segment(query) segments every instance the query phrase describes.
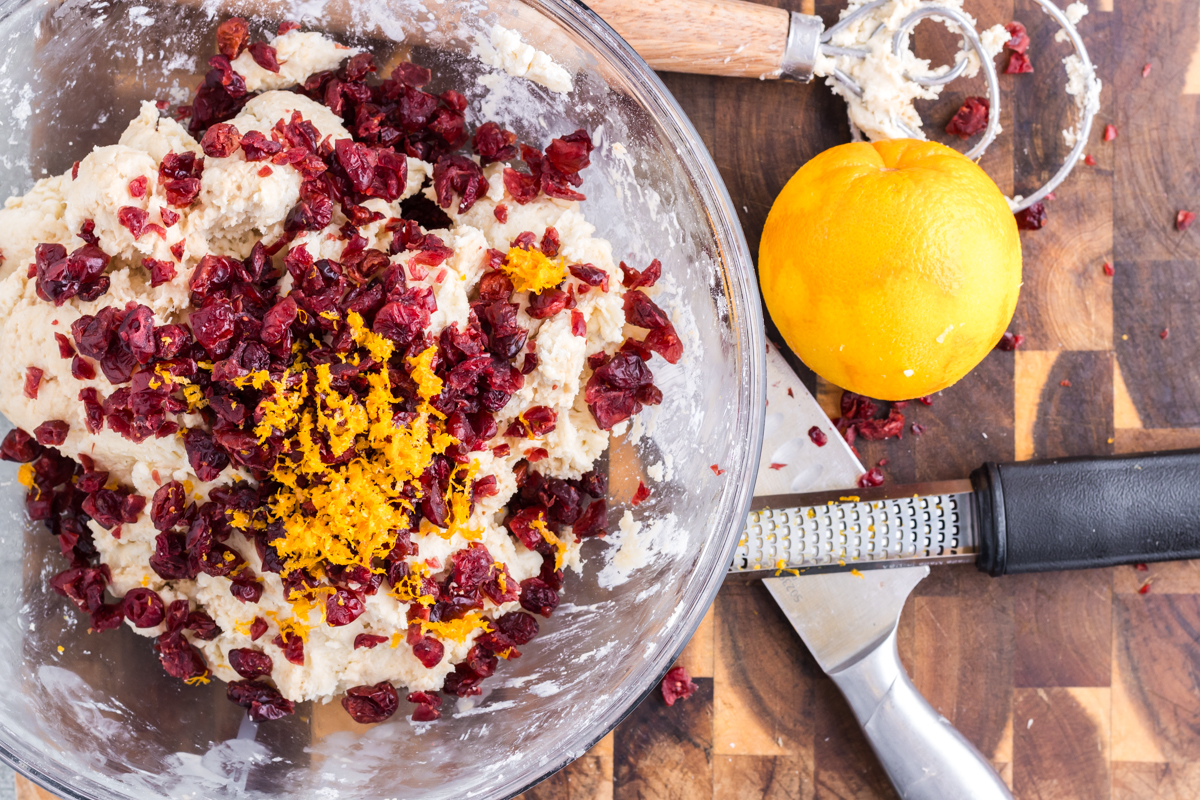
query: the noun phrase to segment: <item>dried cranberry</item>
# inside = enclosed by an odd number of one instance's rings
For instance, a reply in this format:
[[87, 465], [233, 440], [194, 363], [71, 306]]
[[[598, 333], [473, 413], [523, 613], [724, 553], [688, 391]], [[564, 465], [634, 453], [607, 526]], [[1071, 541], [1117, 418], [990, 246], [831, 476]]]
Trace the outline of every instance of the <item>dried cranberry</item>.
[[1029, 207], [1015, 214], [1018, 228], [1024, 230], [1036, 230], [1042, 228], [1045, 224], [1047, 219], [1045, 205], [1041, 202], [1036, 202]]
[[217, 447], [211, 435], [205, 431], [197, 428], [191, 428], [184, 435], [184, 442], [191, 467], [200, 480], [205, 481], [215, 480], [222, 470], [229, 465], [230, 458], [224, 451]]
[[636, 507], [650, 497], [651, 493], [650, 489], [645, 486], [643, 482], [639, 479], [638, 486], [631, 499], [631, 504]]
[[151, 309], [144, 305], [137, 305], [134, 309], [127, 310], [117, 332], [119, 340], [127, 347], [139, 364], [146, 364], [155, 356], [156, 344], [154, 336], [153, 313]]
[[1019, 348], [1024, 342], [1026, 337], [1021, 334], [1015, 334], [1011, 332], [1006, 332], [996, 344], [995, 349], [1007, 352], [1012, 352]]
[[34, 431], [34, 435], [39, 444], [50, 446], [57, 446], [62, 445], [65, 441], [70, 428], [70, 424], [62, 420], [50, 420], [39, 425]]
[[817, 447], [824, 447], [828, 440], [827, 436], [824, 431], [823, 432], [819, 426], [813, 426], [808, 430], [808, 435], [810, 439]]
[[253, 681], [236, 681], [227, 684], [227, 695], [228, 699], [247, 709], [250, 719], [257, 722], [277, 720], [294, 713], [294, 703], [283, 698], [280, 692], [266, 684]]
[[60, 357], [64, 359], [72, 358], [75, 354], [75, 348], [71, 341], [65, 334], [59, 333], [54, 334]]
[[149, 222], [149, 215], [146, 210], [131, 206], [123, 206], [118, 211], [118, 220], [131, 234], [135, 240], [141, 238], [146, 232], [156, 232], [165, 237], [165, 230], [160, 226]]
[[227, 353], [227, 344], [236, 332], [233, 307], [226, 302], [220, 301], [193, 312], [189, 320], [195, 338], [211, 355], [218, 356]]
[[203, 657], [200, 652], [185, 639], [180, 633], [168, 631], [158, 637], [156, 645], [161, 663], [168, 674], [182, 680], [188, 680], [206, 675], [208, 670]]
[[0, 459], [20, 463], [30, 463], [43, 453], [44, 449], [30, 434], [19, 428], [13, 428], [6, 435], [0, 446]]
[[1006, 30], [1010, 35], [1010, 39], [1004, 43], [1004, 47], [1012, 52], [1024, 54], [1030, 44], [1030, 40], [1024, 25], [1016, 20], [1004, 26]]
[[261, 582], [240, 576], [230, 584], [230, 593], [240, 602], [254, 604], [258, 603], [262, 596], [264, 588]]
[[539, 246], [539, 248], [543, 254], [550, 258], [557, 257], [561, 244], [561, 239], [556, 229], [549, 225], [545, 230]]
[[237, 57], [245, 47], [249, 37], [248, 23], [240, 17], [231, 17], [220, 24], [217, 28], [216, 35], [218, 51], [231, 60]]
[[901, 439], [904, 421], [904, 414], [894, 407], [889, 412], [887, 418], [878, 420], [863, 420], [856, 423], [857, 434], [864, 439], [871, 441], [883, 440], [894, 436]]
[[124, 616], [138, 628], [153, 628], [160, 624], [165, 616], [165, 609], [161, 597], [155, 592], [149, 589], [140, 587], [130, 590], [124, 597], [121, 605]]
[[173, 262], [150, 258], [144, 258], [142, 262], [142, 267], [150, 273], [152, 287], [157, 287], [173, 280], [176, 275], [176, 268]]
[[583, 538], [602, 535], [606, 533], [605, 526], [607, 522], [607, 504], [605, 499], [601, 498], [592, 502], [588, 507], [573, 523], [572, 532], [577, 538]]
[[[94, 434], [103, 429], [105, 420], [105, 416], [102, 403], [102, 399], [97, 389], [93, 387], [86, 387], [80, 390], [79, 397], [84, 406], [85, 416], [85, 422], [88, 432]], [[93, 369], [91, 377], [96, 377]], [[77, 356], [75, 362], [82, 360]], [[74, 361], [72, 371], [74, 375]]]
[[82, 357], [77, 355], [73, 358], [71, 366], [71, 375], [78, 380], [93, 380], [96, 376], [96, 371], [94, 365]]
[[1117, 138], [1118, 134], [1116, 127], [1111, 124], [1107, 124], [1104, 129], [1103, 138], [1103, 142], [1111, 142]]
[[23, 389], [24, 396], [29, 399], [37, 399], [39, 389], [44, 373], [42, 369], [31, 366], [27, 366], [26, 370]]
[[1177, 212], [1175, 223], [1176, 229], [1181, 232], [1187, 230], [1192, 224], [1196, 218], [1196, 213], [1185, 210], [1181, 210]]
[[640, 271], [621, 262], [619, 266], [623, 274], [622, 285], [628, 289], [654, 286], [661, 276], [661, 262], [655, 258], [644, 271]]
[[360, 648], [370, 649], [389, 641], [389, 637], [364, 633], [356, 635], [353, 646], [355, 650]]
[[235, 126], [225, 123], [217, 123], [208, 128], [201, 140], [200, 144], [205, 155], [215, 158], [225, 158], [231, 156], [241, 144], [241, 135]]
[[231, 668], [241, 677], [250, 680], [271, 675], [273, 663], [269, 655], [261, 651], [248, 648], [233, 648], [228, 653], [228, 660]]
[[534, 436], [541, 437], [546, 435], [554, 430], [556, 426], [556, 411], [546, 406], [535, 406], [525, 411], [522, 415], [531, 432]]
[[206, 641], [211, 641], [221, 634], [221, 629], [207, 613], [200, 611], [193, 611], [187, 615], [184, 627], [193, 631], [196, 638]]
[[607, 495], [608, 489], [608, 475], [595, 469], [583, 474], [579, 480], [578, 487], [585, 493], [594, 497], [603, 497]]
[[521, 612], [513, 611], [503, 615], [496, 620], [496, 625], [499, 631], [509, 638], [518, 646], [523, 646], [533, 639], [539, 631], [539, 624], [533, 616]]
[[105, 355], [116, 340], [116, 329], [119, 324], [116, 318], [116, 308], [106, 307], [94, 315], [84, 315], [71, 324], [71, 332], [79, 352], [85, 356], [98, 359]]
[[332, 627], [339, 627], [349, 624], [359, 617], [365, 610], [365, 606], [359, 593], [341, 587], [326, 599], [326, 622]]
[[553, 167], [561, 172], [571, 174], [578, 172], [590, 165], [590, 154], [594, 148], [592, 141], [586, 131], [580, 129], [572, 134], [559, 138], [553, 139], [545, 152], [546, 159]]
[[518, 248], [526, 250], [532, 250], [537, 236], [531, 231], [523, 231], [516, 236], [510, 243], [510, 248]]
[[69, 599], [83, 612], [90, 613], [103, 606], [104, 591], [111, 577], [107, 566], [96, 567], [74, 567], [56, 575], [50, 581], [50, 587], [57, 593]]
[[600, 287], [602, 291], [607, 292], [609, 288], [609, 276], [607, 272], [589, 263], [572, 265], [568, 267], [569, 272], [581, 282], [590, 286]]
[[146, 505], [146, 501], [144, 497], [138, 494], [127, 494], [122, 498], [121, 507], [121, 520], [126, 523], [131, 524], [136, 523], [139, 517]]
[[967, 98], [944, 129], [948, 135], [953, 135], [966, 139], [985, 129], [988, 122], [990, 104], [987, 98], [973, 96]]
[[422, 287], [407, 290], [400, 301], [387, 303], [379, 311], [372, 327], [374, 332], [401, 345], [408, 345], [428, 324], [430, 311], [428, 306], [433, 300], [432, 292]]
[[699, 687], [694, 683], [684, 667], [677, 666], [668, 671], [661, 684], [661, 690], [665, 703], [672, 707], [677, 700], [689, 698]]
[[341, 703], [354, 721], [364, 724], [381, 722], [392, 716], [398, 708], [399, 699], [395, 688], [387, 680], [371, 686], [357, 686], [349, 689]]
[[465, 214], [486, 191], [487, 184], [480, 165], [465, 156], [452, 155], [439, 158], [434, 168], [433, 178], [438, 205], [443, 208], [449, 208], [453, 200], [453, 193], [459, 194], [458, 213]]
[[643, 404], [636, 395], [639, 390], [653, 383], [653, 375], [640, 358], [630, 353], [618, 352], [606, 363], [596, 368], [586, 385], [585, 399], [600, 428], [607, 430], [641, 410]]
[[300, 231], [319, 231], [329, 224], [332, 219], [333, 204], [329, 197], [310, 186], [314, 181], [305, 181], [301, 188], [301, 199], [289, 212], [284, 222], [285, 231], [292, 233]]
[[90, 613], [89, 627], [91, 632], [100, 632], [119, 628], [124, 618], [120, 603], [105, 603]]
[[128, 185], [128, 190], [131, 197], [138, 198], [145, 196], [147, 190], [148, 180], [145, 176], [138, 176], [131, 180]]
[[650, 329], [666, 328], [671, 324], [668, 317], [662, 309], [643, 293], [636, 290], [631, 290], [624, 295], [624, 305], [626, 321], [635, 326]]
[[168, 201], [172, 206], [184, 208], [190, 205], [200, 193], [202, 186], [199, 177], [185, 177], [166, 181], [162, 184]]
[[260, 67], [272, 73], [279, 74], [279, 65], [277, 55], [275, 48], [262, 42], [256, 42], [249, 45], [249, 51], [253, 60]]
[[572, 308], [570, 313], [572, 335], [582, 338], [586, 337], [587, 331], [587, 325], [584, 317], [581, 311]]
[[533, 201], [539, 193], [540, 189], [538, 176], [519, 172], [511, 168], [505, 168], [503, 172], [503, 182], [506, 190], [518, 204], [523, 205]]
[[[161, 219], [165, 227], [169, 228], [179, 221], [181, 215], [163, 206], [159, 211]], [[177, 245], [183, 244], [182, 240]], [[171, 250], [174, 250], [175, 245], [173, 245]]]
[[431, 70], [410, 62], [401, 62], [396, 66], [391, 74], [391, 79], [407, 87], [417, 89], [429, 83], [432, 78]]
[[274, 640], [274, 644], [283, 650], [284, 657], [290, 662], [299, 666], [304, 666], [304, 641], [299, 635], [294, 633], [287, 635], [280, 633]]
[[250, 637], [251, 641], [257, 641], [260, 637], [268, 631], [268, 623], [261, 617], [255, 617], [250, 626]]
[[440, 712], [439, 707], [442, 703], [442, 697], [436, 692], [412, 692], [406, 698], [408, 702], [416, 704], [417, 708], [413, 711], [412, 720], [418, 722], [430, 722], [440, 718]]
[[880, 469], [873, 468], [862, 475], [857, 479], [857, 485], [861, 488], [880, 487], [884, 482], [884, 477]]
[[1024, 53], [1014, 51], [1010, 53], [1009, 60], [1003, 74], [1016, 74], [1031, 73], [1034, 71], [1028, 56]]
[[513, 160], [517, 156], [516, 137], [514, 133], [502, 129], [497, 123], [489, 121], [478, 127], [475, 132], [472, 142], [474, 152], [480, 156], [481, 164], [485, 166], [492, 162]]
[[441, 642], [431, 637], [424, 636], [412, 645], [413, 653], [426, 668], [431, 669], [435, 667], [441, 662], [444, 655], [444, 647]]
[[527, 610], [549, 618], [559, 602], [558, 594], [540, 578], [535, 577], [527, 579], [521, 582], [521, 595], [520, 600], [521, 606]]
[[240, 143], [247, 161], [252, 162], [262, 161], [282, 151], [282, 144], [269, 138], [259, 131], [250, 129], [241, 139]]
[[[94, 244], [88, 243], [74, 251], [68, 256], [64, 247], [56, 244], [39, 244], [35, 249], [35, 261], [32, 272], [37, 276], [36, 286], [39, 297], [59, 305], [77, 295], [85, 301], [94, 300], [106, 292], [110, 284], [109, 278], [103, 274], [109, 263], [109, 257]], [[88, 235], [86, 229], [80, 232], [81, 237]]]

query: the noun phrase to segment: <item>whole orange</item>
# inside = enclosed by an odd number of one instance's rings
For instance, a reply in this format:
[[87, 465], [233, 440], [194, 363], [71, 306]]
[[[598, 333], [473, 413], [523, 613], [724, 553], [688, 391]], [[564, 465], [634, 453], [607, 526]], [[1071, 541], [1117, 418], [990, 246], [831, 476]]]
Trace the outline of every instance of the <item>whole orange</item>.
[[816, 156], [795, 173], [772, 205], [759, 250], [760, 283], [770, 314], [789, 346], [812, 370], [837, 386], [877, 399], [898, 400], [923, 396], [952, 385], [977, 365], [1003, 335], [1015, 309], [1021, 282], [1021, 247], [1015, 219], [1001, 191], [980, 167], [956, 151], [936, 143], [911, 139], [839, 145]]

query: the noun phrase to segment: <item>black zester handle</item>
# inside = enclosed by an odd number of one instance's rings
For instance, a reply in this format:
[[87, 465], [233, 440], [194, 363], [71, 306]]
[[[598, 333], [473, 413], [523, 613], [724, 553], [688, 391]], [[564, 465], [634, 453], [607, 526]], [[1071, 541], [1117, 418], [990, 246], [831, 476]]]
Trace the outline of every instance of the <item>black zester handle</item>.
[[1200, 449], [1105, 458], [1082, 457], [1003, 464], [988, 463], [971, 474], [975, 494], [980, 545], [978, 568], [994, 576], [1013, 573], [1090, 568], [1143, 562], [1200, 558]]

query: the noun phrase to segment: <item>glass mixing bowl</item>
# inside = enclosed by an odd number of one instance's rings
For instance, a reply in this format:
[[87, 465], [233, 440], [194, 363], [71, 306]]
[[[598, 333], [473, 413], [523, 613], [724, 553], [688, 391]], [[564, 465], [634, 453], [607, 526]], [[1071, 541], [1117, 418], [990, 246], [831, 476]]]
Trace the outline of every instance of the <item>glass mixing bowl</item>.
[[[598, 143], [584, 182], [586, 215], [613, 244], [615, 257], [641, 267], [657, 256], [665, 265], [662, 298], [685, 343], [685, 358], [676, 366], [652, 362], [665, 399], [614, 440], [608, 456], [612, 535], [585, 545], [586, 574], [568, 576], [562, 604], [518, 660], [503, 663], [483, 697], [447, 707], [436, 724], [414, 724], [399, 713], [386, 723], [366, 727], [352, 722], [338, 704], [303, 704], [286, 720], [256, 725], [224, 697], [223, 683], [191, 688], [164, 674], [148, 640], [126, 629], [91, 635], [83, 618], [47, 588], [47, 579], [65, 567], [52, 536], [26, 521], [13, 464], [0, 466], [0, 508], [9, 520], [0, 537], [0, 656], [0, 758], [63, 798], [510, 797], [581, 756], [656, 685], [698, 625], [721, 583], [741, 529], [755, 476], [764, 420], [765, 340], [751, 260], [728, 195], [699, 137], [653, 72], [594, 13], [570, 0], [493, 1], [470, 4], [389, 0], [323, 4], [313, 0], [221, 7], [219, 3], [90, 0], [0, 2], [0, 99], [12, 111], [0, 117], [0, 191], [24, 193], [36, 177], [63, 172], [92, 145], [114, 143], [142, 99], [184, 101], [213, 48], [215, 25], [230, 13], [249, 13], [256, 36], [289, 18], [374, 50], [382, 65], [409, 57], [434, 69], [436, 91], [454, 87], [468, 95], [473, 125], [491, 117], [534, 143], [586, 127]], [[473, 54], [475, 36], [497, 23], [515, 30], [574, 74], [574, 89], [565, 97], [486, 67]], [[617, 523], [641, 477], [654, 494], [632, 512], [643, 532], [623, 546]], [[655, 464], [666, 474], [660, 483], [645, 476]]]

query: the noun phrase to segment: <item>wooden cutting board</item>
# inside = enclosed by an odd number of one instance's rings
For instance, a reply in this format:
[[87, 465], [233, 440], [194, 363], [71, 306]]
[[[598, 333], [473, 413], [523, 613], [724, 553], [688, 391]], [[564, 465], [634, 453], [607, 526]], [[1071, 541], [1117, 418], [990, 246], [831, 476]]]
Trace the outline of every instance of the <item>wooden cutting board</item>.
[[[1200, 6], [1178, 0], [1089, 0], [1090, 13], [1079, 26], [1104, 85], [1102, 107], [1088, 150], [1098, 164], [1079, 167], [1048, 205], [1049, 224], [1041, 231], [1024, 232], [1025, 284], [1012, 328], [1028, 338], [1017, 353], [994, 353], [961, 383], [905, 414], [929, 428], [923, 436], [859, 445], [864, 464], [887, 458], [886, 479], [895, 483], [962, 477], [982, 461], [1200, 447], [1200, 225], [1183, 234], [1172, 227], [1178, 209], [1200, 210], [1200, 178], [1196, 150], [1200, 85]], [[901, 654], [919, 690], [996, 764], [1020, 800], [1184, 800], [1200, 793], [1200, 566], [1184, 563], [993, 579], [966, 568], [939, 568], [918, 587], [901, 620]], [[726, 585], [682, 659], [701, 689], [670, 709], [654, 694], [593, 751], [523, 796], [529, 800], [779, 800], [895, 798], [842, 700], [759, 584]], [[663, 76], [711, 150], [738, 209], [753, 253], [772, 200], [794, 170], [817, 152], [849, 139], [844, 107], [825, 86], [674, 75]], [[1066, 53], [1031, 0], [967, 0], [982, 27], [1017, 19], [1029, 26], [1034, 74], [1002, 77], [1004, 132], [981, 162], [1006, 192], [1028, 193], [1065, 153], [1058, 132], [1068, 126], [1059, 59]], [[935, 131], [980, 84], [954, 84], [926, 113]], [[921, 27], [918, 51], [949, 56], [956, 44]], [[808, 386], [834, 416], [840, 391], [802, 373]], [[774, 2], [835, 20], [841, 2]], [[18, 778], [20, 798], [49, 797]], [[1105, 123], [1120, 130], [1115, 142], [1100, 142]]]

